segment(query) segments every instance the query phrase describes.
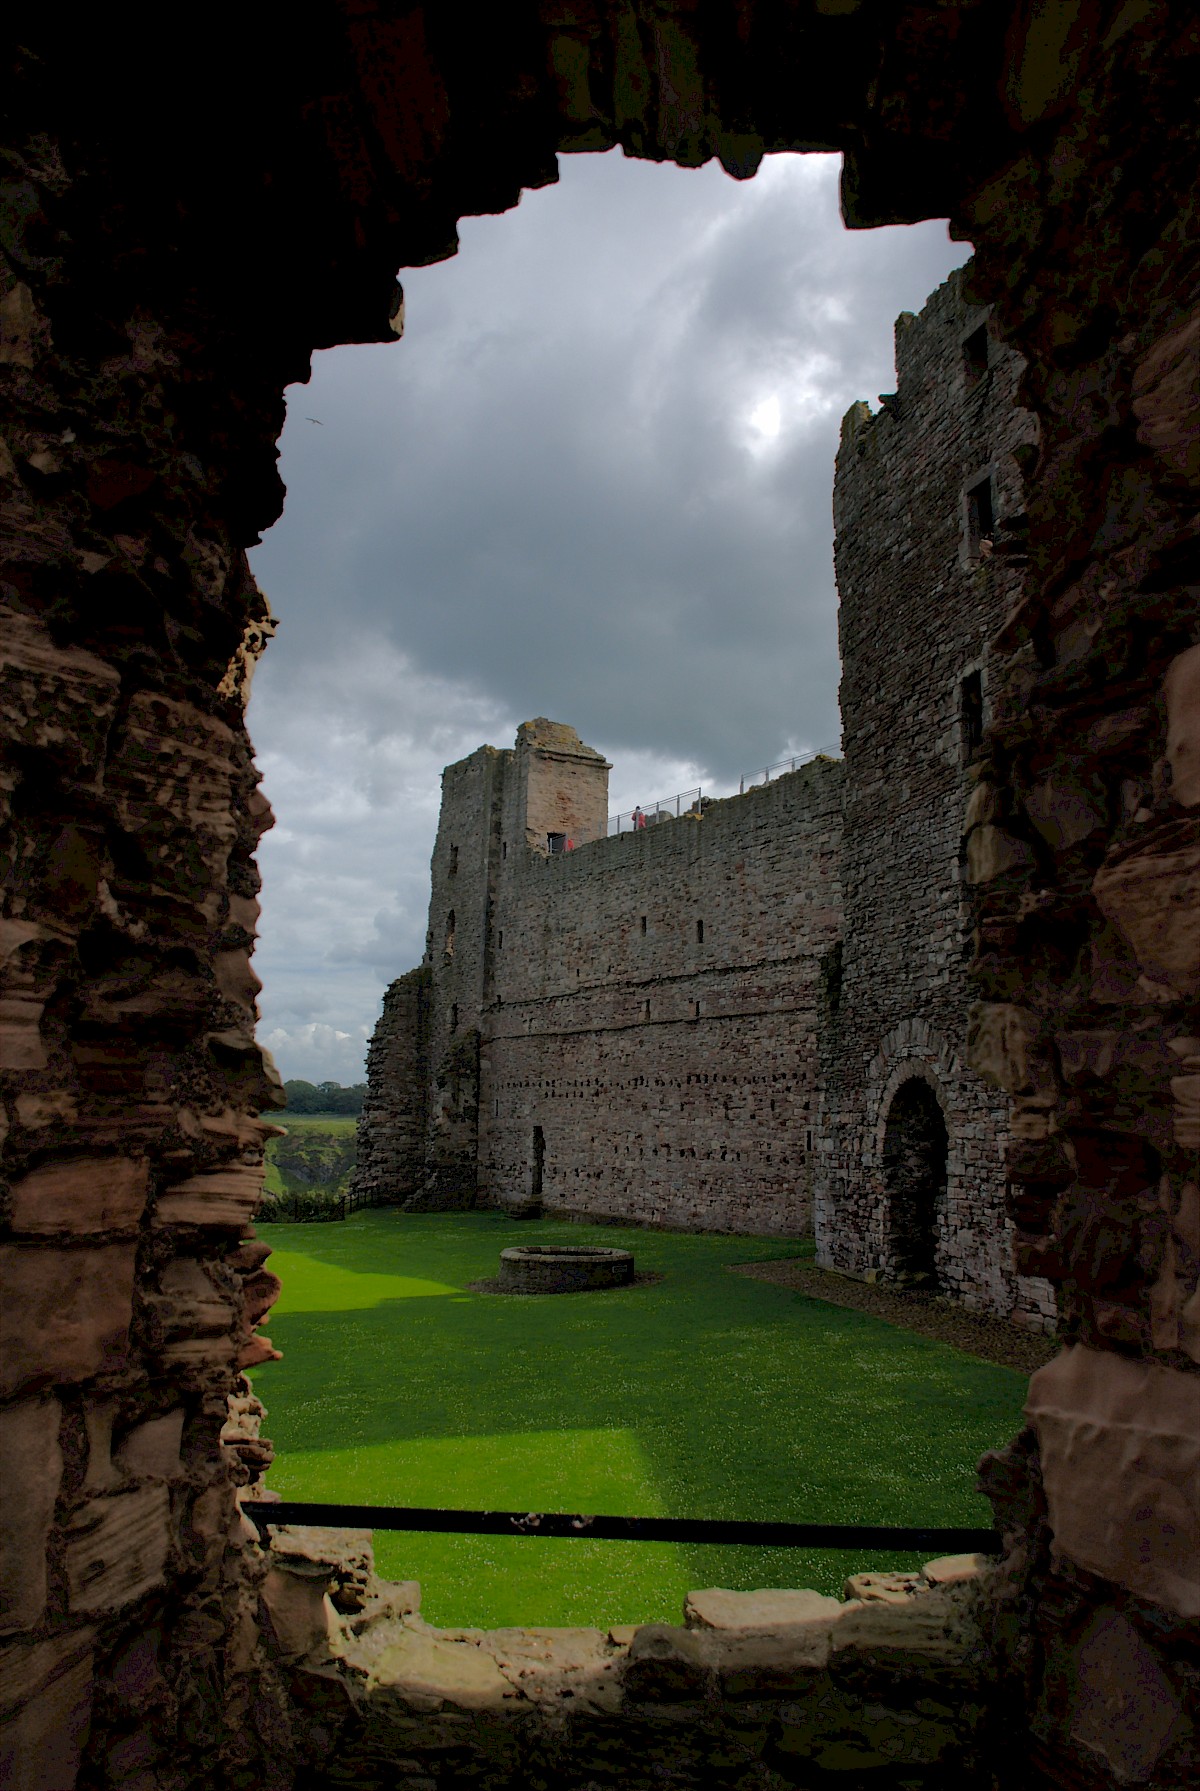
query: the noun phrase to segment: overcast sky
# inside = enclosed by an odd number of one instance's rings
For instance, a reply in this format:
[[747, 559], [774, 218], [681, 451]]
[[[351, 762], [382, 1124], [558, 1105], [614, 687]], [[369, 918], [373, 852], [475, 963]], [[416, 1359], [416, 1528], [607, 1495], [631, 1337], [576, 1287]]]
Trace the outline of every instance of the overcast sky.
[[839, 741], [831, 489], [840, 418], [852, 402], [894, 389], [893, 318], [923, 300], [968, 253], [940, 224], [848, 233], [837, 212], [838, 157], [772, 156], [752, 182], [630, 161], [616, 153], [562, 158], [560, 180], [501, 217], [463, 220], [459, 255], [433, 268], [406, 270], [407, 332], [399, 344], [340, 348], [317, 355], [310, 384], [290, 388], [281, 451], [287, 506], [251, 562], [281, 625], [255, 676], [249, 723], [277, 823], [259, 851], [265, 890], [256, 968], [263, 981], [260, 1034], [286, 1076], [356, 1082], [385, 985], [421, 959], [441, 769], [485, 742], [510, 747], [518, 723], [539, 714], [570, 723], [612, 761], [613, 811], [700, 784], [720, 794], [755, 766]]

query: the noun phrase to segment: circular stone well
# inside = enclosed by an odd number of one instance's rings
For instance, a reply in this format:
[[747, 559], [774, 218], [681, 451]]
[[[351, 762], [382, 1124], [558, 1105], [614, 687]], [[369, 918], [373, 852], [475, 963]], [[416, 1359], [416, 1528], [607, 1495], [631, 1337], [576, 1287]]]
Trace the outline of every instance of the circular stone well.
[[501, 1251], [497, 1292], [515, 1294], [551, 1294], [599, 1290], [630, 1284], [634, 1277], [634, 1257], [632, 1252], [614, 1248], [579, 1246], [514, 1246]]

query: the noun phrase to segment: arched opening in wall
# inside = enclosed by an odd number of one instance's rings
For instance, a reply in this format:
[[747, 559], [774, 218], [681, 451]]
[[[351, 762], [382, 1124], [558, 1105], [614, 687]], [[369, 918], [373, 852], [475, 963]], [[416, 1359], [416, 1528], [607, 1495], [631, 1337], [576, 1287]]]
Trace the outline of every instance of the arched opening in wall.
[[937, 1289], [937, 1222], [945, 1201], [947, 1181], [948, 1134], [942, 1110], [933, 1089], [922, 1077], [912, 1077], [901, 1084], [889, 1107], [884, 1136], [883, 1163], [888, 1202], [887, 1219], [890, 1278], [904, 1287], [929, 1290]]
[[[344, 790], [363, 790], [365, 815], [343, 883], [346, 901], [366, 905], [364, 937], [383, 913], [387, 947], [371, 961], [403, 972], [407, 917], [421, 913], [443, 764], [461, 768], [443, 784], [460, 856], [434, 866], [441, 899], [431, 917], [431, 1012], [445, 1015], [456, 993], [468, 1024], [440, 1044], [467, 1093], [425, 1149], [448, 1201], [464, 1188], [483, 1203], [563, 1209], [582, 1187], [593, 1215], [642, 1221], [671, 1201], [670, 1225], [756, 1231], [749, 1126], [765, 1141], [762, 1047], [750, 1040], [739, 1088], [714, 1088], [713, 1057], [759, 1017], [671, 982], [675, 954], [719, 955], [769, 931], [783, 906], [746, 876], [750, 918], [689, 904], [681, 867], [722, 825], [720, 814], [670, 810], [670, 824], [589, 850], [638, 856], [652, 877], [594, 942], [599, 969], [628, 945], [636, 973], [618, 1011], [650, 1023], [622, 1029], [619, 1044], [644, 1053], [587, 1099], [587, 1125], [607, 1106], [604, 1146], [581, 1153], [561, 1116], [590, 1031], [548, 1025], [534, 982], [551, 971], [574, 990], [590, 970], [557, 953], [550, 904], [579, 896], [587, 861], [548, 866], [565, 835], [527, 828], [496, 774], [523, 717], [544, 715], [575, 726], [598, 749], [612, 715], [615, 772], [638, 782], [609, 788], [610, 810], [704, 783], [689, 754], [724, 773], [713, 794], [737, 796], [742, 772], [838, 737], [836, 609], [827, 529], [810, 530], [808, 514], [826, 515], [841, 414], [858, 398], [894, 386], [894, 316], [917, 309], [968, 252], [935, 224], [869, 236], [844, 233], [836, 209], [837, 160], [778, 157], [751, 186], [735, 186], [717, 169], [672, 172], [616, 159], [564, 161], [561, 187], [527, 195], [514, 215], [463, 222], [463, 253], [440, 266], [401, 271], [409, 295], [407, 340], [399, 347], [336, 350], [318, 357], [283, 440], [288, 515], [255, 558], [265, 588], [288, 598], [292, 614], [257, 681], [252, 725], [270, 765], [292, 760], [275, 802], [285, 826], [265, 839], [265, 932], [286, 919], [300, 861], [292, 840], [314, 840], [350, 838]], [[484, 1159], [489, 1079], [503, 1071], [473, 977], [491, 975], [485, 942], [504, 917], [504, 1026], [520, 1040], [525, 1088], [556, 1072], [554, 1163], [544, 1130], [515, 1110]], [[656, 1142], [646, 1075], [689, 1019], [698, 1021]], [[780, 1114], [761, 1158], [793, 1213], [805, 1202]], [[747, 795], [767, 847], [781, 853], [782, 790]], [[290, 1369], [286, 1357], [265, 1388], [284, 1447]], [[339, 497], [351, 507], [359, 552], [329, 557]], [[481, 1030], [486, 1074], [477, 1131], [468, 1058]], [[739, 292], [768, 330], [739, 335]], [[509, 898], [518, 882], [537, 896], [537, 924]], [[705, 1446], [735, 1459], [738, 1442], [714, 1429]], [[337, 587], [342, 628], [328, 629], [327, 591]], [[322, 729], [296, 726], [299, 690]], [[812, 483], [778, 498], [790, 465]], [[768, 995], [763, 1034], [788, 1024]], [[462, 908], [464, 949], [454, 959], [456, 914]], [[361, 1495], [394, 1498], [396, 1489], [372, 1483]], [[400, 882], [399, 866], [421, 866], [420, 881]], [[525, 1415], [517, 1405], [502, 1420], [520, 1431]], [[612, 269], [633, 270], [632, 284], [619, 290]], [[361, 772], [395, 762], [405, 777]]]

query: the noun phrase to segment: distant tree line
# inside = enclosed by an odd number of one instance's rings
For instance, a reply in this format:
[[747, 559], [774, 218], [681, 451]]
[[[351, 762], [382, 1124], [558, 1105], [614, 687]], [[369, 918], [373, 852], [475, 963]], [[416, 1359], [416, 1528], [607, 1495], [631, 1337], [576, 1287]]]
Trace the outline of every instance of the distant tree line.
[[285, 1080], [284, 1087], [287, 1098], [287, 1110], [297, 1114], [330, 1114], [355, 1116], [361, 1113], [367, 1090], [366, 1083], [345, 1087], [329, 1080], [316, 1085], [301, 1079]]

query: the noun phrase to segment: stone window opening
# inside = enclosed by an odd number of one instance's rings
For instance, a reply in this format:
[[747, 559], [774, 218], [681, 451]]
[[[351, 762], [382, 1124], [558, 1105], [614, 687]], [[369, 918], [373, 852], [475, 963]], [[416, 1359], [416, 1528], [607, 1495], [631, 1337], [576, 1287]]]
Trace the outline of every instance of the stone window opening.
[[453, 960], [455, 949], [456, 919], [455, 912], [452, 908], [448, 913], [445, 932], [444, 959], [448, 962]]
[[697, 944], [704, 944], [704, 923], [703, 919], [697, 919], [696, 924], [696, 940]]
[[644, 1001], [643, 1010], [643, 1015], [645, 1019], [650, 1019], [650, 1002], [648, 998]]
[[545, 1139], [543, 1127], [536, 1124], [533, 1128], [531, 1159], [531, 1175], [530, 1198], [536, 1202], [541, 1200], [543, 1191], [545, 1156]]
[[968, 558], [974, 560], [983, 559], [990, 555], [995, 524], [992, 482], [989, 474], [969, 488], [966, 493], [966, 522]]
[[458, 1029], [459, 1013], [458, 1003], [452, 1003], [450, 1011], [450, 1031], [454, 1032]]
[[962, 352], [966, 390], [971, 391], [988, 373], [988, 331], [986, 323], [973, 330], [962, 342]]
[[457, 844], [451, 844], [450, 849], [448, 875], [455, 876], [458, 870], [459, 854], [459, 848]]
[[813, 1133], [812, 1129], [806, 1129], [806, 1151], [811, 1153], [813, 1146]]
[[504, 939], [504, 934], [503, 929], [499, 929], [497, 937], [497, 949], [503, 949]]
[[942, 1110], [934, 1091], [924, 1079], [916, 1075], [903, 1082], [894, 1095], [888, 1112], [883, 1143], [883, 1167], [887, 1198], [887, 1225], [891, 1280], [902, 1287], [931, 1291], [938, 1289], [937, 1256], [938, 1218], [945, 1204], [947, 1184], [948, 1134]]
[[565, 833], [557, 832], [549, 832], [547, 836], [547, 850], [550, 855], [557, 855], [565, 852], [567, 837]]
[[507, 841], [501, 841], [501, 852], [502, 860], [507, 859]]
[[960, 718], [962, 757], [964, 764], [970, 763], [978, 754], [982, 746], [984, 721], [982, 671], [976, 670], [963, 675], [960, 686]]
[[647, 934], [647, 916], [642, 915], [640, 921], [640, 931], [643, 937]]
[[699, 1018], [701, 1013], [701, 1003], [698, 999], [693, 1002], [693, 1018]]

